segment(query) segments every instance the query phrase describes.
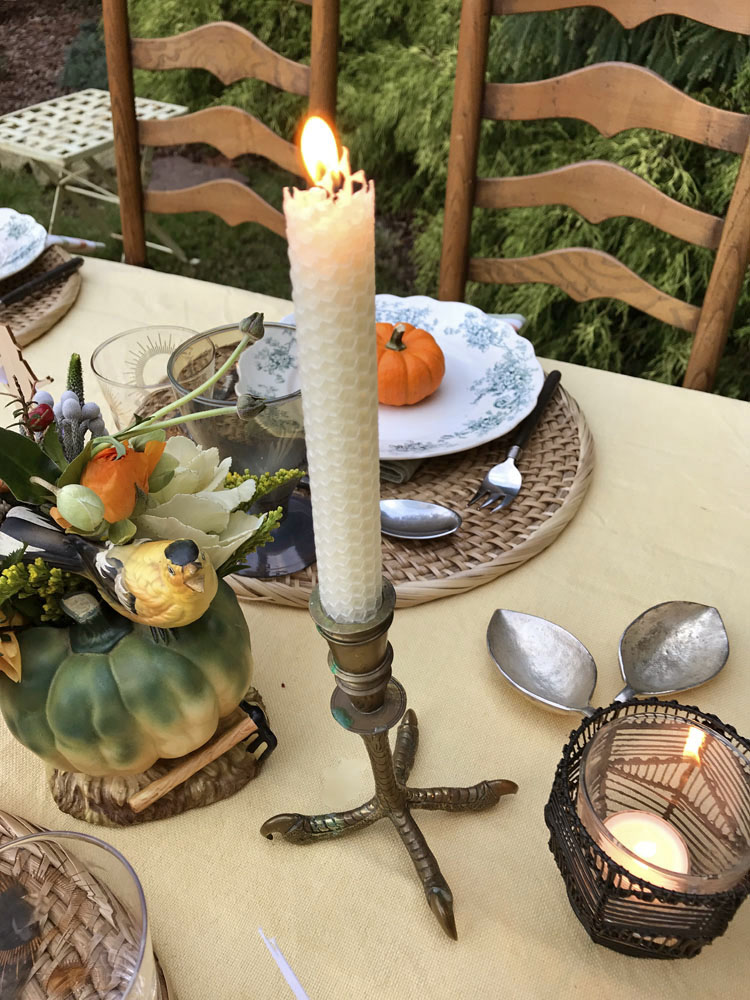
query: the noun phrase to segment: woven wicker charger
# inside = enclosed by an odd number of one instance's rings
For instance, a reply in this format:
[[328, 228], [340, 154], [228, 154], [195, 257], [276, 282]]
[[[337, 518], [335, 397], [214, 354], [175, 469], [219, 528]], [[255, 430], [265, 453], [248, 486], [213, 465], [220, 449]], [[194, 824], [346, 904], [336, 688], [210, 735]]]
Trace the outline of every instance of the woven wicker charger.
[[[48, 330], [70, 310], [78, 295], [81, 284], [80, 270], [76, 270], [66, 278], [44, 286], [17, 302], [0, 310], [0, 321], [11, 328], [18, 345], [22, 347], [32, 342]], [[38, 274], [48, 271], [70, 259], [71, 255], [59, 246], [54, 245], [46, 249], [30, 266], [0, 282], [0, 298]]]
[[[132, 937], [131, 918], [114, 895], [98, 883], [93, 874], [87, 873], [85, 891], [77, 886], [74, 874], [79, 870], [68, 858], [64, 849], [44, 845], [38, 869], [21, 868], [21, 856], [14, 861], [0, 855], [0, 878], [20, 882], [27, 894], [38, 891], [43, 895], [46, 917], [42, 920], [30, 968], [24, 968], [17, 958], [21, 990], [17, 993], [11, 985], [9, 996], [24, 1000], [42, 1000], [47, 997], [79, 997], [79, 988], [49, 990], [48, 983], [56, 970], [73, 960], [92, 966], [94, 955], [100, 971], [117, 962], [123, 940]], [[28, 834], [46, 831], [27, 820], [0, 810], [0, 846]], [[88, 998], [107, 998], [112, 994], [104, 987], [96, 988], [96, 971], [80, 988]], [[156, 958], [157, 984], [155, 1000], [169, 1000], [170, 995], [164, 973]], [[89, 893], [100, 894], [106, 902], [103, 909], [89, 901]], [[16, 966], [12, 955], [10, 962], [4, 967], [12, 975]], [[3, 966], [0, 964], [0, 987], [3, 981]], [[103, 914], [111, 907], [109, 917]], [[7, 996], [1, 988], [0, 995]]]
[[[466, 504], [489, 468], [506, 458], [509, 436], [461, 453], [426, 460], [411, 481], [400, 485], [381, 483], [381, 494], [384, 498], [405, 497], [442, 503], [459, 511], [464, 519], [461, 529], [450, 537], [429, 541], [404, 541], [383, 537], [383, 573], [396, 587], [397, 607], [407, 607], [470, 590], [503, 575], [532, 558], [552, 543], [576, 513], [588, 489], [594, 465], [594, 442], [587, 423], [575, 400], [561, 386], [553, 397], [518, 462], [523, 478], [523, 489], [514, 503], [500, 514]], [[234, 576], [227, 579], [241, 599], [306, 608], [317, 577], [315, 565], [291, 575], [268, 580]]]

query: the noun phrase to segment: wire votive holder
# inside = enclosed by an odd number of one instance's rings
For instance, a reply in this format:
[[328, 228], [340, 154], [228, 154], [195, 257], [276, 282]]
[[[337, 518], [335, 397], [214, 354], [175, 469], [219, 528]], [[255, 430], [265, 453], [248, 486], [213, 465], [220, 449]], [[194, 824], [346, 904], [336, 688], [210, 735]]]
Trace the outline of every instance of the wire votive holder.
[[560, 760], [545, 813], [550, 848], [564, 880], [571, 907], [593, 941], [628, 955], [656, 958], [690, 958], [723, 932], [750, 890], [750, 742], [719, 719], [696, 708], [651, 698], [615, 703], [597, 711], [573, 731]]

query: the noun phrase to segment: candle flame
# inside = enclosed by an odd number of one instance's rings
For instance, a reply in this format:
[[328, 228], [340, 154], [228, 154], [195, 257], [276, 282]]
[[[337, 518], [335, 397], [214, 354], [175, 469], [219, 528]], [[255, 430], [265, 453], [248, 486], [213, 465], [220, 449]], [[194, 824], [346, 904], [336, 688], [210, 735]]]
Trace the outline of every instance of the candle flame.
[[301, 153], [307, 171], [315, 185], [331, 190], [339, 180], [341, 171], [336, 138], [328, 124], [321, 117], [313, 116], [305, 122], [300, 141]]
[[706, 737], [706, 733], [698, 727], [691, 726], [686, 740], [683, 752], [683, 757], [692, 757], [698, 765], [700, 760], [699, 752], [705, 741]]

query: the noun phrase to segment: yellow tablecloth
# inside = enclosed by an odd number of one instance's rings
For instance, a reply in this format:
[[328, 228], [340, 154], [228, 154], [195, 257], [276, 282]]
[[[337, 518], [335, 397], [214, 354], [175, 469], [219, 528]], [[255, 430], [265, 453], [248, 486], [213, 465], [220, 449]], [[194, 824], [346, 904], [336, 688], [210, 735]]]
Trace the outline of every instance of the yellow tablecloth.
[[[44, 766], [0, 728], [0, 806], [50, 827], [86, 829], [103, 836], [129, 856], [143, 882], [150, 908], [154, 941], [180, 1000], [286, 1000], [291, 994], [257, 933], [259, 927], [276, 940], [312, 1000], [411, 998], [541, 1000], [735, 998], [748, 995], [750, 903], [741, 909], [726, 934], [694, 960], [663, 963], [627, 958], [591, 943], [569, 907], [561, 878], [548, 850], [543, 811], [563, 744], [577, 719], [547, 713], [509, 688], [495, 670], [484, 645], [491, 611], [501, 606], [541, 615], [568, 628], [589, 647], [600, 669], [594, 704], [608, 704], [620, 688], [616, 646], [624, 627], [642, 611], [663, 600], [686, 599], [718, 606], [730, 635], [731, 657], [720, 677], [682, 699], [717, 714], [746, 734], [750, 732], [749, 491], [750, 406], [744, 403], [561, 363], [564, 384], [581, 404], [597, 441], [597, 464], [593, 484], [579, 514], [554, 544], [531, 562], [478, 590], [397, 613], [390, 635], [395, 651], [394, 669], [419, 717], [422, 737], [413, 781], [422, 784], [465, 784], [487, 777], [512, 778], [520, 792], [486, 814], [418, 813], [418, 819], [454, 893], [459, 942], [447, 940], [425, 903], [421, 888], [395, 830], [385, 822], [353, 837], [302, 848], [265, 840], [257, 833], [262, 820], [277, 812], [347, 808], [371, 793], [363, 746], [332, 721], [328, 706], [333, 683], [326, 665], [326, 649], [306, 612], [258, 604], [245, 606], [256, 658], [256, 683], [266, 699], [280, 746], [258, 779], [231, 800], [166, 821], [122, 831], [87, 827], [56, 811], [45, 786]], [[290, 304], [244, 291], [88, 259], [79, 301], [63, 321], [25, 352], [38, 374], [62, 375], [71, 349], [87, 356], [98, 340], [140, 324], [168, 323], [205, 329], [262, 308], [270, 320], [282, 317]]]

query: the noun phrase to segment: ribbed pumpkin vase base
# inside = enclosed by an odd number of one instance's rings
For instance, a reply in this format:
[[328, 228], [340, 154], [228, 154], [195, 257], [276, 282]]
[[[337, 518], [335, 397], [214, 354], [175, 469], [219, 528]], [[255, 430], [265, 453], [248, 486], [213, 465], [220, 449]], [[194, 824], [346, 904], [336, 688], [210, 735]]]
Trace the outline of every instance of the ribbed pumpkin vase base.
[[[132, 796], [156, 780], [170, 773], [185, 758], [161, 759], [145, 772], [137, 774], [96, 777], [77, 772], [52, 769], [49, 776], [49, 785], [53, 799], [60, 810], [80, 820], [99, 826], [123, 827], [166, 818], [228, 798], [243, 788], [256, 776], [262, 766], [247, 749], [246, 741], [234, 746], [141, 812], [135, 812], [128, 803]], [[244, 713], [238, 708], [235, 713], [220, 723], [222, 729], [243, 717]], [[254, 688], [246, 696], [246, 701], [263, 706], [262, 700]]]

